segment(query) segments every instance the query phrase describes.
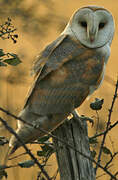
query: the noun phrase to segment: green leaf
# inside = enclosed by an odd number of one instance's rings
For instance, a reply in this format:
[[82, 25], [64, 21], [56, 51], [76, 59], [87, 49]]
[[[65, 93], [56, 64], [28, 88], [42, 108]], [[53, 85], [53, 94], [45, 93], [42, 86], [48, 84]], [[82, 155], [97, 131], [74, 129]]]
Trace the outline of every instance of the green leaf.
[[95, 158], [96, 154], [97, 154], [95, 150], [91, 151], [91, 154], [92, 158]]
[[41, 146], [42, 150], [45, 152], [52, 151], [53, 149], [50, 145], [44, 144], [46, 145]]
[[29, 168], [33, 166], [34, 166], [35, 162], [32, 160], [27, 160], [23, 162], [19, 162], [18, 165], [23, 168]]
[[8, 167], [5, 165], [0, 165], [0, 171], [6, 168]]
[[8, 58], [10, 59], [6, 59], [2, 62], [4, 62], [10, 65], [15, 66], [21, 63], [22, 62], [18, 60], [20, 59], [12, 58]]
[[0, 170], [0, 179], [4, 178], [3, 177], [7, 178], [8, 176], [6, 171], [4, 170]]
[[3, 51], [3, 49], [0, 49], [0, 57], [4, 56], [5, 54]]
[[111, 151], [106, 147], [104, 145], [103, 149], [103, 153], [112, 155]]
[[38, 138], [38, 142], [43, 144], [45, 142], [49, 140], [50, 136], [43, 136], [45, 137]]
[[4, 169], [8, 166], [4, 165], [0, 165], [0, 180], [4, 177], [7, 178], [8, 176], [6, 171]]
[[18, 58], [18, 55], [13, 53], [7, 53], [10, 55], [15, 58]]
[[8, 141], [5, 137], [1, 136], [0, 137], [0, 146], [2, 146], [8, 143]]
[[101, 109], [104, 102], [104, 99], [101, 99], [95, 98], [95, 101], [91, 103], [90, 104], [90, 108], [93, 110], [100, 110]]
[[89, 138], [89, 142], [90, 144], [94, 144], [98, 143], [97, 139], [95, 138]]
[[47, 152], [41, 151], [37, 151], [37, 155], [40, 156], [45, 156], [45, 153]]
[[0, 66], [8, 66], [6, 64], [0, 61]]
[[9, 55], [10, 55], [14, 58], [9, 58], [4, 60], [4, 62], [10, 65], [15, 66], [21, 63], [21, 61], [17, 55], [12, 53], [9, 53]]
[[4, 136], [0, 136], [0, 140], [5, 139], [5, 137]]
[[2, 146], [8, 143], [8, 142], [4, 140], [0, 140], [0, 146]]
[[41, 145], [42, 151], [37, 151], [37, 155], [40, 156], [44, 156], [45, 157], [50, 154], [51, 155], [54, 151], [53, 147], [52, 147], [49, 145], [46, 144], [42, 146]]

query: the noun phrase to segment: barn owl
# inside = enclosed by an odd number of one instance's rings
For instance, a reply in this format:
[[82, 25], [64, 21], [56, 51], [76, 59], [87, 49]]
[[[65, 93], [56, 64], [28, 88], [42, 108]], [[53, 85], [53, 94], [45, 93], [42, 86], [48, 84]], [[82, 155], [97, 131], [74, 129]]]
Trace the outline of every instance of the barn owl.
[[[47, 46], [38, 56], [33, 68], [34, 74], [34, 81], [27, 98], [23, 109], [19, 115], [19, 117], [28, 122], [39, 125], [39, 129], [36, 129], [18, 120], [18, 127], [16, 132], [24, 143], [28, 143], [35, 140], [39, 137], [45, 136], [45, 133], [39, 130], [42, 128], [48, 132], [52, 131], [60, 125], [68, 116], [70, 114], [83, 103], [85, 99], [95, 91], [100, 85], [103, 79], [104, 75], [105, 67], [107, 63], [110, 53], [110, 46], [113, 38], [114, 32], [114, 21], [112, 16], [110, 12], [102, 7], [94, 6], [88, 6], [79, 9], [73, 14], [68, 23], [66, 27], [59, 37]], [[17, 148], [21, 146], [20, 142], [12, 135], [9, 145], [12, 149], [13, 153]]]

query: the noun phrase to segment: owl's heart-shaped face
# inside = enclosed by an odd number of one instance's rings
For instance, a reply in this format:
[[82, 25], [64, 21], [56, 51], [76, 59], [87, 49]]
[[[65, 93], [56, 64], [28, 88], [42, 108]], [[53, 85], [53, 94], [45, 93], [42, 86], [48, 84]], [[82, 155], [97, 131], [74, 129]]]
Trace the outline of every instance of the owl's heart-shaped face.
[[114, 32], [114, 23], [113, 18], [110, 12], [107, 10], [103, 8], [94, 6], [87, 6], [89, 7], [82, 8], [76, 11], [72, 17], [66, 29], [68, 31], [70, 28], [70, 31], [74, 37], [75, 36], [80, 42], [80, 43], [89, 48], [98, 48], [103, 46], [108, 43], [110, 44], [112, 40]]

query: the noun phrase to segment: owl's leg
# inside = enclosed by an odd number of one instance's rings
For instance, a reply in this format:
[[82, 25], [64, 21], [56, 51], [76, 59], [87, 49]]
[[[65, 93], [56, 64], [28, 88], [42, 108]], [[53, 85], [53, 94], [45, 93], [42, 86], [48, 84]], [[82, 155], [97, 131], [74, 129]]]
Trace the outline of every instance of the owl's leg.
[[75, 119], [77, 119], [81, 117], [76, 109], [73, 111], [72, 110], [72, 114]]
[[80, 122], [83, 121], [89, 121], [92, 125], [92, 127], [94, 123], [93, 119], [90, 118], [85, 116], [84, 115], [80, 116], [77, 110], [74, 110], [72, 113], [74, 119]]

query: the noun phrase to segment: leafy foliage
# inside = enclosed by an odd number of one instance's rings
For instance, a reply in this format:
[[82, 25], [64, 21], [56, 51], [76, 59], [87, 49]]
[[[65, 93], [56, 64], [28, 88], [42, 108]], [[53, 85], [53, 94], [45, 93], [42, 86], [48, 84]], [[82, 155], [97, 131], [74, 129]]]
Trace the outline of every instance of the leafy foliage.
[[94, 144], [98, 143], [97, 138], [89, 138], [89, 142], [90, 144]]
[[101, 99], [95, 98], [95, 101], [91, 103], [90, 104], [90, 108], [93, 110], [101, 110], [102, 108], [103, 102], [104, 104], [104, 99]]
[[109, 148], [104, 146], [103, 149], [103, 153], [107, 154], [108, 155], [112, 155], [112, 154], [110, 150], [111, 149], [107, 149]]
[[93, 159], [95, 158], [96, 154], [97, 154], [95, 150], [93, 150], [92, 152], [91, 150], [91, 155]]
[[6, 170], [5, 172], [5, 168], [8, 166], [4, 165], [0, 165], [0, 179], [4, 178], [3, 177], [7, 178], [8, 176]]
[[1, 136], [0, 137], [0, 146], [2, 146], [9, 143], [8, 142], [8, 141], [5, 137]]
[[41, 151], [37, 151], [37, 155], [40, 156], [42, 156], [47, 157], [52, 155], [53, 152], [54, 154], [54, 149], [51, 145], [45, 144], [46, 145], [42, 145], [41, 148], [42, 150]]
[[[15, 43], [17, 42], [18, 34], [14, 34], [14, 33], [16, 30], [16, 29], [13, 25], [11, 21], [13, 21], [9, 18], [4, 22], [6, 23], [0, 24], [0, 38], [4, 39], [2, 40], [9, 39], [10, 39]], [[0, 49], [0, 66], [5, 66], [10, 65], [15, 66], [21, 63], [21, 61], [18, 56], [19, 55], [17, 55], [13, 53], [6, 53], [2, 50], [4, 49]]]
[[6, 171], [4, 170], [0, 170], [0, 179], [4, 178], [3, 177], [7, 178], [8, 176]]
[[15, 66], [21, 63], [21, 61], [19, 57], [18, 56], [18, 55], [11, 53], [4, 53], [3, 49], [0, 49], [0, 66], [7, 66], [8, 65]]
[[35, 165], [33, 164], [35, 164], [33, 160], [25, 160], [27, 161], [19, 162], [18, 165], [22, 168], [29, 168], [33, 166]]
[[1, 24], [0, 27], [0, 38], [4, 39], [2, 40], [6, 39], [10, 39], [15, 43], [18, 41], [16, 39], [18, 38], [18, 34], [14, 34], [14, 33], [16, 30], [16, 29], [13, 25], [10, 18], [9, 18], [4, 22], [6, 23]]
[[40, 138], [39, 136], [38, 140], [37, 140], [39, 144], [42, 144], [49, 140], [50, 136], [48, 136], [50, 135], [46, 136]]

